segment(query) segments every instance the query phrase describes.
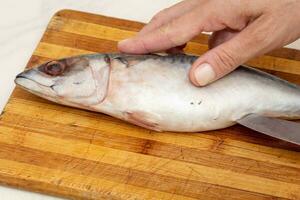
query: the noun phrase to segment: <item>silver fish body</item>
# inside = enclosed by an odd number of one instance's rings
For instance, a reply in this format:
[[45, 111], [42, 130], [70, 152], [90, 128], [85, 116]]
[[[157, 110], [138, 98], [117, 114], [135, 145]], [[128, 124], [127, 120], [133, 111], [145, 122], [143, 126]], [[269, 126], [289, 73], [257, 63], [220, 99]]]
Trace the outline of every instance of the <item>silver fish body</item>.
[[159, 131], [194, 132], [225, 128], [235, 124], [239, 120], [250, 114], [257, 114], [270, 117], [293, 119], [300, 119], [300, 90], [298, 86], [261, 71], [248, 67], [242, 66], [223, 78], [205, 87], [196, 87], [191, 84], [188, 77], [188, 72], [193, 62], [197, 57], [185, 55], [169, 55], [165, 56], [155, 55], [96, 54], [73, 57], [49, 62], [35, 68], [26, 71], [18, 75], [15, 82], [26, 90], [49, 100], [66, 105], [104, 113], [146, 128]]

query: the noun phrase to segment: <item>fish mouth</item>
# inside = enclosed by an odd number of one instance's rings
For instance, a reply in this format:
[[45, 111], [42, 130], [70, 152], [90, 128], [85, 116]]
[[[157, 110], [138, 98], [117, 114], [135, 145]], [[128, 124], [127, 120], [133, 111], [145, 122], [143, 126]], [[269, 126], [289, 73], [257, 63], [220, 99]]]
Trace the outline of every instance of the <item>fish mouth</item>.
[[53, 88], [53, 84], [48, 85], [42, 84], [31, 78], [27, 76], [26, 75], [27, 72], [26, 71], [17, 75], [14, 81], [16, 85], [36, 95], [40, 96], [44, 98], [54, 98], [56, 95], [56, 93]]
[[23, 73], [20, 73], [20, 74], [16, 76], [15, 81], [16, 84], [22, 87], [24, 87], [24, 85], [22, 85], [22, 81], [19, 80], [22, 79], [26, 79], [30, 81], [35, 82], [37, 84], [42, 86], [51, 88], [53, 91], [53, 88], [54, 84], [49, 86], [41, 84], [34, 80], [29, 78], [29, 77], [24, 76]]

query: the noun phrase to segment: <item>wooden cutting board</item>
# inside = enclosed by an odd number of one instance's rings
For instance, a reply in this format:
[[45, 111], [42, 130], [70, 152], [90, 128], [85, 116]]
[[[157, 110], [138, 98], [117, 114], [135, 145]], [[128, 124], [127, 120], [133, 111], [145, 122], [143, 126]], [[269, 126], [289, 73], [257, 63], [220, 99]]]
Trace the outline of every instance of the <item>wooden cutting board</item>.
[[[256, 133], [240, 126], [235, 126], [224, 130], [201, 133], [172, 133], [168, 132], [158, 133], [138, 127], [102, 114], [61, 106], [42, 99], [16, 87], [0, 119], [0, 180], [2, 184], [34, 191], [72, 198], [85, 199], [200, 199], [208, 200], [225, 199], [243, 200], [248, 199], [300, 199], [300, 147]], [[44, 35], [29, 62], [28, 67], [53, 59], [79, 54], [116, 51], [117, 41], [134, 35], [144, 24], [69, 10], [64, 10], [57, 13], [52, 19]], [[250, 61], [250, 65], [260, 68], [296, 83], [300, 84], [300, 51], [288, 49], [280, 49], [260, 58]], [[200, 55], [207, 50], [207, 36], [201, 35], [187, 45], [186, 52]]]

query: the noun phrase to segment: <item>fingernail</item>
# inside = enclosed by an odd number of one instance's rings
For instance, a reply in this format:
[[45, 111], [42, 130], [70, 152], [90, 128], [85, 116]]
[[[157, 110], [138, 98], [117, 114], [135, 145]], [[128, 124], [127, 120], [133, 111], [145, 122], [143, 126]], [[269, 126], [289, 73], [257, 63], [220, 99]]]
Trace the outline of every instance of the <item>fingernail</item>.
[[206, 63], [204, 63], [202, 64], [196, 68], [194, 72], [195, 78], [197, 82], [200, 86], [204, 86], [211, 82], [215, 79], [215, 73], [213, 69], [210, 64]]

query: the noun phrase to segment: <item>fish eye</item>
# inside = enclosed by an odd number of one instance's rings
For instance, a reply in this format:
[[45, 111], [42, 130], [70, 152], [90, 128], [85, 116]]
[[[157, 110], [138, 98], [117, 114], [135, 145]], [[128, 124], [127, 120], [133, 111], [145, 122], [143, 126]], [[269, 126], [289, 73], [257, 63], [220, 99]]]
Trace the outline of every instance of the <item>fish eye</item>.
[[62, 73], [63, 73], [63, 72], [65, 68], [65, 64], [64, 64], [60, 62], [54, 61], [50, 61], [52, 62], [47, 63], [44, 68], [44, 72], [49, 75], [54, 76], [58, 75]]

